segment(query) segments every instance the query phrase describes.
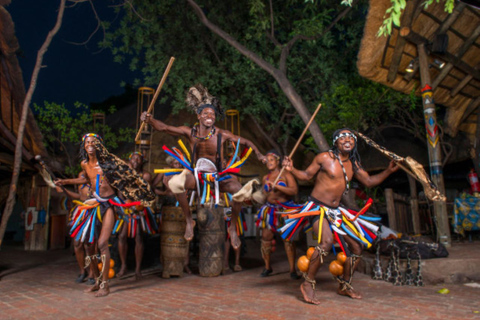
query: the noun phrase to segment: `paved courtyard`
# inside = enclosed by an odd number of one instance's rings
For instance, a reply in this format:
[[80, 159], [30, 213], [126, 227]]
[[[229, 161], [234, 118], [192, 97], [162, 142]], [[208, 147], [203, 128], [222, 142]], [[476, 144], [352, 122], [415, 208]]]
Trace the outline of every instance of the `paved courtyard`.
[[[74, 283], [78, 267], [69, 249], [44, 252], [26, 252], [20, 247], [4, 247], [0, 253], [0, 319], [151, 319], [155, 318], [172, 319], [354, 319], [480, 319], [480, 288], [458, 284], [440, 285], [428, 285], [424, 287], [395, 287], [383, 281], [375, 281], [363, 274], [355, 274], [354, 285], [365, 295], [361, 301], [339, 296], [335, 293], [337, 285], [325, 267], [317, 277], [319, 290], [318, 295], [324, 301], [321, 305], [315, 306], [304, 303], [301, 298], [299, 287], [301, 280], [290, 280], [285, 256], [280, 247], [274, 255], [273, 264], [274, 274], [266, 278], [258, 277], [262, 270], [261, 259], [257, 244], [248, 240], [248, 254], [242, 263], [245, 270], [213, 278], [203, 278], [195, 274], [177, 278], [163, 279], [159, 269], [154, 267], [145, 270], [145, 278], [136, 282], [132, 276], [124, 280], [111, 280], [111, 293], [108, 297], [96, 298], [91, 294], [83, 293], [87, 285]], [[447, 294], [440, 294], [436, 292], [445, 287], [451, 291]]]

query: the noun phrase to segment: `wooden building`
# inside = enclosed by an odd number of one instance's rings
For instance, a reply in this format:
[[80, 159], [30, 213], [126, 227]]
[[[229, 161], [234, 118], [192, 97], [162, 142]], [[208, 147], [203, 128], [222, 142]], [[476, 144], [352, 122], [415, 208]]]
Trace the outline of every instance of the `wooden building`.
[[[35, 121], [32, 111], [29, 108], [23, 143], [21, 171], [18, 183], [17, 192], [17, 202], [7, 227], [7, 231], [4, 240], [24, 240], [26, 250], [46, 250], [49, 246], [50, 200], [51, 192], [38, 173], [38, 165], [34, 161], [35, 155], [40, 155], [45, 158], [47, 154], [42, 139], [42, 135]], [[0, 120], [0, 209], [3, 214], [10, 187], [13, 168], [16, 139], [21, 115], [22, 105], [25, 98], [25, 89], [22, 74], [17, 57], [19, 46], [15, 33], [14, 23], [6, 8], [10, 1], [0, 0], [0, 101], [1, 105]]]
[[[480, 130], [478, 111], [480, 103], [480, 9], [457, 1], [452, 15], [445, 12], [445, 2], [434, 3], [425, 9], [423, 0], [409, 0], [401, 17], [401, 25], [392, 29], [391, 35], [387, 37], [376, 35], [383, 22], [386, 11], [392, 4], [389, 0], [370, 0], [367, 18], [358, 58], [357, 66], [361, 76], [380, 83], [407, 94], [413, 93], [422, 97], [431, 177], [441, 192], [445, 192], [443, 177], [442, 147], [439, 139], [440, 131], [454, 137], [461, 131], [468, 135], [477, 172], [480, 172], [479, 152]], [[449, 245], [450, 235], [445, 203], [435, 202], [435, 212], [439, 225], [441, 241]], [[444, 115], [441, 128], [435, 114], [440, 109]]]

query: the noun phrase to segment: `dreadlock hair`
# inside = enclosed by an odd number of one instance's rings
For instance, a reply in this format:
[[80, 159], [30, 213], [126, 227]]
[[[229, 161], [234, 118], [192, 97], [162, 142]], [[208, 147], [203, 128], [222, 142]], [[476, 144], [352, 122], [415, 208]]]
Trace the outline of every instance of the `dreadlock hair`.
[[[357, 140], [355, 137], [355, 145], [353, 149], [350, 153], [349, 158], [351, 161], [354, 172], [362, 168], [360, 154], [359, 156], [357, 145]], [[333, 145], [331, 149], [330, 150], [334, 155], [339, 156], [339, 150], [336, 141], [338, 137], [342, 131], [348, 131], [356, 137], [356, 133], [354, 130], [347, 128], [342, 128], [335, 131], [332, 136], [333, 142], [334, 140]]]
[[[85, 149], [85, 141], [87, 137], [94, 137], [103, 145], [104, 145], [103, 140], [100, 135], [93, 133], [86, 133], [82, 138], [82, 140], [80, 144], [79, 157], [81, 161], [85, 160], [87, 161], [89, 160], [88, 155]], [[97, 149], [96, 151], [96, 155], [98, 159], [99, 154]]]

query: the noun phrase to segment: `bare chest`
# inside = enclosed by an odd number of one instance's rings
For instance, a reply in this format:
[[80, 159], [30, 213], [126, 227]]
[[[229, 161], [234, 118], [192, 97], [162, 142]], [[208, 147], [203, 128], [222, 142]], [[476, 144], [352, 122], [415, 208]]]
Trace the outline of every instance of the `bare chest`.
[[323, 167], [324, 174], [333, 180], [340, 179], [345, 180], [345, 176], [347, 177], [349, 182], [352, 179], [354, 174], [352, 165], [351, 161], [342, 162], [336, 159], [334, 159], [324, 166]]
[[211, 137], [211, 138], [207, 140], [197, 139], [192, 137], [190, 141], [194, 149], [193, 152], [195, 152], [195, 159], [203, 158], [207, 158], [213, 161], [215, 161], [217, 154], [222, 158], [222, 154], [221, 141], [220, 144], [220, 148], [217, 147], [219, 143], [217, 133]]

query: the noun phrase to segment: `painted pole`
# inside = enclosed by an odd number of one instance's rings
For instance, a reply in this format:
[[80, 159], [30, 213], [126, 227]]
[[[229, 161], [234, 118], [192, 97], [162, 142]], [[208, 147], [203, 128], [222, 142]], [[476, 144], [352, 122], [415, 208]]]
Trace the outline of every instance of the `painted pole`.
[[[433, 91], [431, 85], [428, 57], [424, 44], [419, 44], [417, 47], [419, 59], [419, 64], [421, 83], [422, 101], [423, 107], [429, 157], [431, 179], [441, 193], [445, 195], [445, 188], [443, 172], [441, 149], [439, 141], [439, 131], [436, 116], [436, 112], [433, 97]], [[446, 207], [446, 201], [434, 201], [434, 215], [437, 225], [437, 233], [438, 241], [448, 247], [451, 247], [451, 237], [448, 217]]]

